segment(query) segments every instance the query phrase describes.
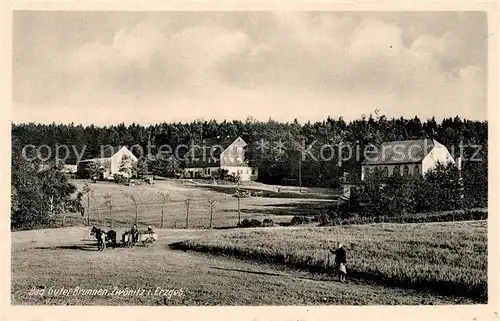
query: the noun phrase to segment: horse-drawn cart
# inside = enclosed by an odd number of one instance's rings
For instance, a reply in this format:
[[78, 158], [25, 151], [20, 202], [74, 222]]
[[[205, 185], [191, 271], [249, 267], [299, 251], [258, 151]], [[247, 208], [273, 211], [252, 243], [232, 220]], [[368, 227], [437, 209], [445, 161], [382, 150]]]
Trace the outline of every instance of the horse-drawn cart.
[[122, 239], [123, 246], [128, 247], [135, 246], [139, 243], [146, 247], [147, 247], [154, 243], [157, 239], [157, 235], [153, 232], [144, 231], [142, 232], [138, 232], [135, 239], [134, 238], [133, 234], [127, 231], [123, 234]]
[[157, 234], [156, 234], [152, 232], [140, 232], [138, 236], [137, 242], [141, 242], [143, 246], [149, 246], [154, 243], [157, 239]]

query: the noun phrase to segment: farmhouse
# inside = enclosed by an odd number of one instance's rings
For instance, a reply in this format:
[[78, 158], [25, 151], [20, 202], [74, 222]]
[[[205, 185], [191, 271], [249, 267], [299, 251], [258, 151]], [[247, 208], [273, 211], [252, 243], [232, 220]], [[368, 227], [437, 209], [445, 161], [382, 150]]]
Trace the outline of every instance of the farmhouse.
[[120, 147], [105, 146], [101, 148], [101, 154], [99, 158], [95, 158], [83, 160], [77, 163], [77, 174], [81, 177], [89, 177], [91, 173], [90, 166], [99, 166], [99, 179], [109, 180], [114, 178], [115, 174], [119, 173], [127, 177], [132, 176], [131, 170], [132, 166], [137, 163], [138, 160], [130, 150], [126, 146]]
[[185, 156], [185, 164], [184, 177], [189, 178], [207, 178], [215, 176], [218, 171], [223, 170], [227, 170], [228, 174], [239, 175], [242, 181], [255, 180], [258, 176], [258, 172], [257, 168], [251, 168], [248, 164], [244, 157], [244, 147], [248, 144], [240, 137], [233, 139], [228, 137], [222, 138], [219, 137], [214, 139], [205, 139], [202, 143], [191, 147]]
[[367, 155], [362, 165], [361, 180], [365, 180], [372, 173], [376, 170], [381, 171], [383, 176], [387, 177], [390, 175], [400, 175], [423, 176], [428, 171], [436, 167], [439, 163], [444, 164], [453, 163], [460, 167], [460, 160], [455, 161], [445, 146], [432, 139], [421, 139], [419, 140], [395, 141], [384, 143]]

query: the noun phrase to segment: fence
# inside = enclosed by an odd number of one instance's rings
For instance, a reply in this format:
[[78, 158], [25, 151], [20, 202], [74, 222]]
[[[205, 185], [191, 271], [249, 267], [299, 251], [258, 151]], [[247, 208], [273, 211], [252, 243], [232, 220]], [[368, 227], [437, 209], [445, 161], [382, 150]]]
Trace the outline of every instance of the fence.
[[168, 200], [164, 203], [160, 201], [136, 202], [137, 206], [131, 201], [124, 199], [117, 199], [116, 204], [112, 204], [112, 207], [106, 206], [104, 198], [88, 202], [84, 198], [84, 214], [77, 219], [80, 223], [110, 227], [129, 227], [137, 222], [138, 226], [145, 226], [150, 225], [157, 228], [212, 228], [234, 227], [245, 218], [253, 218], [257, 219], [270, 218], [277, 221], [291, 219], [285, 215], [272, 215], [272, 211], [267, 211], [257, 208], [255, 198], [240, 198], [228, 196], [215, 198], [191, 198]]

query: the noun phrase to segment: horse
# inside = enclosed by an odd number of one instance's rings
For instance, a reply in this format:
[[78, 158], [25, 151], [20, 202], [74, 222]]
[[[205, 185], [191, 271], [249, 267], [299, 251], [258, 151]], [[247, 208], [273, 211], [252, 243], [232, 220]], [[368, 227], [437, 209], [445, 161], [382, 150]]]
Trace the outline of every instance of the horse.
[[101, 229], [94, 226], [93, 226], [91, 230], [91, 236], [95, 236], [97, 240], [98, 244], [98, 250], [103, 251], [106, 247], [107, 243], [111, 243], [110, 244], [114, 249], [116, 246], [116, 232], [113, 230], [105, 231]]

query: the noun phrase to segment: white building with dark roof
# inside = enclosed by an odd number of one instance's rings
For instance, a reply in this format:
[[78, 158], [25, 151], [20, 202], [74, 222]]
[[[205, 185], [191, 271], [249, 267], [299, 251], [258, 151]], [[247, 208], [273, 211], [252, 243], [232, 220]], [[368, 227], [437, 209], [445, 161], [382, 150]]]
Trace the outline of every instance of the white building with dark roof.
[[[372, 151], [372, 153], [367, 153], [365, 159], [362, 164], [361, 180], [366, 180], [364, 179], [377, 170], [381, 172], [383, 176], [400, 175], [423, 176], [428, 171], [433, 169], [440, 163], [444, 165], [451, 163], [457, 164], [445, 146], [432, 139], [421, 139], [419, 140], [413, 140], [386, 142]], [[457, 165], [460, 167], [460, 160]]]
[[258, 176], [258, 168], [250, 167], [245, 157], [245, 150], [246, 143], [241, 137], [233, 138], [226, 137], [224, 138], [204, 139], [200, 144], [192, 146], [185, 156], [185, 163], [184, 178], [208, 178], [213, 176], [219, 169], [227, 170], [228, 174], [239, 175], [242, 181], [256, 180]]
[[[112, 180], [115, 174], [120, 173], [120, 165], [124, 159], [130, 160], [130, 167], [131, 167], [138, 162], [137, 157], [125, 146], [119, 147], [105, 146], [101, 147], [101, 153], [100, 157], [96, 158], [88, 159], [77, 162], [77, 171], [81, 177], [85, 177], [89, 175], [88, 171], [88, 167], [91, 163], [95, 163], [99, 164], [100, 168], [100, 175], [99, 179]], [[127, 176], [129, 175], [125, 172], [123, 172], [122, 175]]]

